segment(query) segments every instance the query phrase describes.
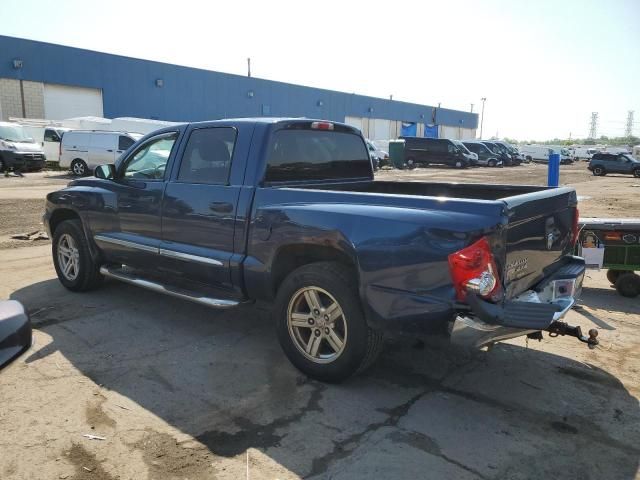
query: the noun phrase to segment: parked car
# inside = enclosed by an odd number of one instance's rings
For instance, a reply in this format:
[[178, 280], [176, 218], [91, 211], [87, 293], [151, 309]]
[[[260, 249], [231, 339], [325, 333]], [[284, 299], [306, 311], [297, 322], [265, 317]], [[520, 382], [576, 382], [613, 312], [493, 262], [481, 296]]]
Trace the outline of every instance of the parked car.
[[20, 302], [13, 300], [8, 300], [4, 301], [0, 301], [0, 370], [8, 365], [22, 354], [32, 346], [32, 329], [30, 319], [28, 313]]
[[456, 140], [452, 139], [452, 142], [465, 154], [470, 158], [470, 165], [473, 166], [479, 166], [478, 155], [475, 153], [469, 150], [464, 143], [458, 140]]
[[279, 341], [290, 361], [305, 374], [324, 381], [339, 381], [371, 365], [382, 347], [383, 332], [450, 332], [452, 341], [474, 346], [490, 345], [499, 340], [543, 331], [576, 332], [560, 321], [575, 302], [584, 274], [584, 260], [571, 255], [578, 232], [577, 197], [574, 189], [531, 186], [375, 181], [365, 141], [359, 130], [345, 124], [317, 120], [260, 118], [224, 120], [186, 124], [149, 133], [115, 162], [97, 167], [94, 178], [75, 179], [64, 189], [47, 195], [44, 223], [51, 236], [53, 261], [60, 282], [69, 290], [80, 292], [96, 288], [107, 277], [216, 308], [232, 308], [256, 300], [271, 302]]
[[560, 154], [560, 158], [561, 164], [569, 164], [573, 163], [572, 157], [569, 151], [563, 148], [535, 145], [524, 145], [520, 147], [520, 151], [524, 154], [527, 160], [542, 163], [548, 163], [550, 155], [554, 153]]
[[598, 154], [594, 154], [587, 168], [596, 176], [603, 176], [609, 173], [631, 174], [635, 177], [640, 177], [640, 161], [628, 154], [596, 153]]
[[472, 164], [473, 158], [450, 139], [440, 139], [416, 137], [406, 137], [402, 136], [398, 138], [405, 140], [404, 157], [407, 168], [412, 169], [420, 165], [438, 164], [452, 166], [456, 168], [466, 168]]
[[599, 153], [599, 150], [594, 148], [580, 147], [574, 147], [568, 149], [571, 156], [576, 160], [583, 160], [590, 161], [594, 154]]
[[84, 176], [90, 174], [96, 166], [106, 163], [112, 163], [124, 152], [143, 136], [135, 133], [89, 130], [73, 130], [65, 133], [62, 138], [60, 153], [60, 167], [69, 168], [75, 176]]
[[65, 132], [67, 132], [71, 129], [60, 127], [46, 127], [44, 130], [42, 145], [47, 161], [52, 162], [59, 162], [60, 158], [62, 138]]
[[524, 157], [521, 154], [518, 149], [507, 142], [503, 141], [493, 141], [493, 143], [498, 145], [502, 147], [511, 157], [512, 161], [515, 165], [519, 165], [525, 161]]
[[515, 165], [513, 158], [509, 152], [505, 148], [498, 144], [492, 141], [481, 140], [481, 142], [495, 154], [502, 161], [504, 166], [511, 166]]
[[15, 123], [7, 122], [0, 122], [0, 172], [5, 172], [9, 170], [19, 171], [40, 170], [45, 166], [46, 158], [44, 153], [40, 145], [36, 143], [23, 126]]
[[378, 168], [383, 166], [390, 165], [389, 156], [388, 152], [385, 151], [378, 148], [374, 143], [367, 139], [366, 142], [370, 155], [375, 164]]
[[461, 142], [466, 146], [466, 148], [470, 151], [476, 154], [478, 158], [477, 162], [479, 166], [499, 167], [503, 166], [503, 162], [501, 158], [487, 147], [487, 146], [480, 142], [474, 141], [465, 141]]

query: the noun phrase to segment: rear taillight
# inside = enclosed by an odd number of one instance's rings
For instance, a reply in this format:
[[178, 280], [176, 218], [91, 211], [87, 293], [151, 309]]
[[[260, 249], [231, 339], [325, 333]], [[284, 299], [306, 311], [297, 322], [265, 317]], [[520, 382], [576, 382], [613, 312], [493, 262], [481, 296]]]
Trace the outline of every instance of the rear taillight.
[[579, 233], [579, 211], [577, 207], [575, 209], [573, 222], [572, 229], [572, 245], [575, 245], [578, 239]]
[[449, 266], [458, 301], [464, 301], [468, 292], [473, 292], [484, 298], [496, 301], [500, 299], [502, 292], [498, 271], [487, 239], [483, 237], [473, 244], [448, 256]]

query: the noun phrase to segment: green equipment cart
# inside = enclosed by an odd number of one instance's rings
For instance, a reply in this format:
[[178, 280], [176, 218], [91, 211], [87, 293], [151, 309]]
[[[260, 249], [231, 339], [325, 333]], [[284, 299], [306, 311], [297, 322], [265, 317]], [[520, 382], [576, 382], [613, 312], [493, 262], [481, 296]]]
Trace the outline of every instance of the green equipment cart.
[[634, 272], [640, 271], [640, 219], [584, 218], [580, 218], [580, 233], [577, 248], [578, 255], [584, 257], [587, 268], [602, 268], [607, 269], [607, 278], [615, 287], [619, 294], [628, 297], [637, 297], [640, 293], [640, 275]]

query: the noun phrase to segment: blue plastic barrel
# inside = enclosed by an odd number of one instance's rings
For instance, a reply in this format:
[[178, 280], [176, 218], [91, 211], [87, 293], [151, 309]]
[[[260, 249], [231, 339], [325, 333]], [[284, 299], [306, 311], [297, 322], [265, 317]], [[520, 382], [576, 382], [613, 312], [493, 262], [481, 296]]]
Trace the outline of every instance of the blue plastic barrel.
[[548, 186], [554, 187], [558, 187], [559, 183], [560, 159], [560, 154], [554, 153], [549, 155], [548, 170]]

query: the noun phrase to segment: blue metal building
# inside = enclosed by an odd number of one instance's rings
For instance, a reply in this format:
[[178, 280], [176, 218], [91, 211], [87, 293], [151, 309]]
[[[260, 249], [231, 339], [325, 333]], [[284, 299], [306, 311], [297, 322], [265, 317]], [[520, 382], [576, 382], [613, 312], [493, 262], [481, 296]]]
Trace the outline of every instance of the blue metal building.
[[438, 125], [459, 130], [459, 134], [448, 136], [469, 137], [472, 130], [474, 137], [478, 122], [478, 114], [340, 92], [132, 58], [0, 35], [0, 113], [5, 119], [11, 116], [28, 117], [52, 118], [47, 103], [55, 104], [55, 99], [48, 97], [47, 86], [64, 86], [68, 88], [94, 89], [101, 97], [103, 116], [110, 118], [121, 117], [136, 117], [175, 121], [193, 121], [231, 117], [258, 116], [301, 116], [343, 121], [351, 119], [369, 129], [372, 119], [391, 122], [391, 134], [400, 132], [401, 122], [418, 124], [417, 134], [425, 133], [424, 125]]

